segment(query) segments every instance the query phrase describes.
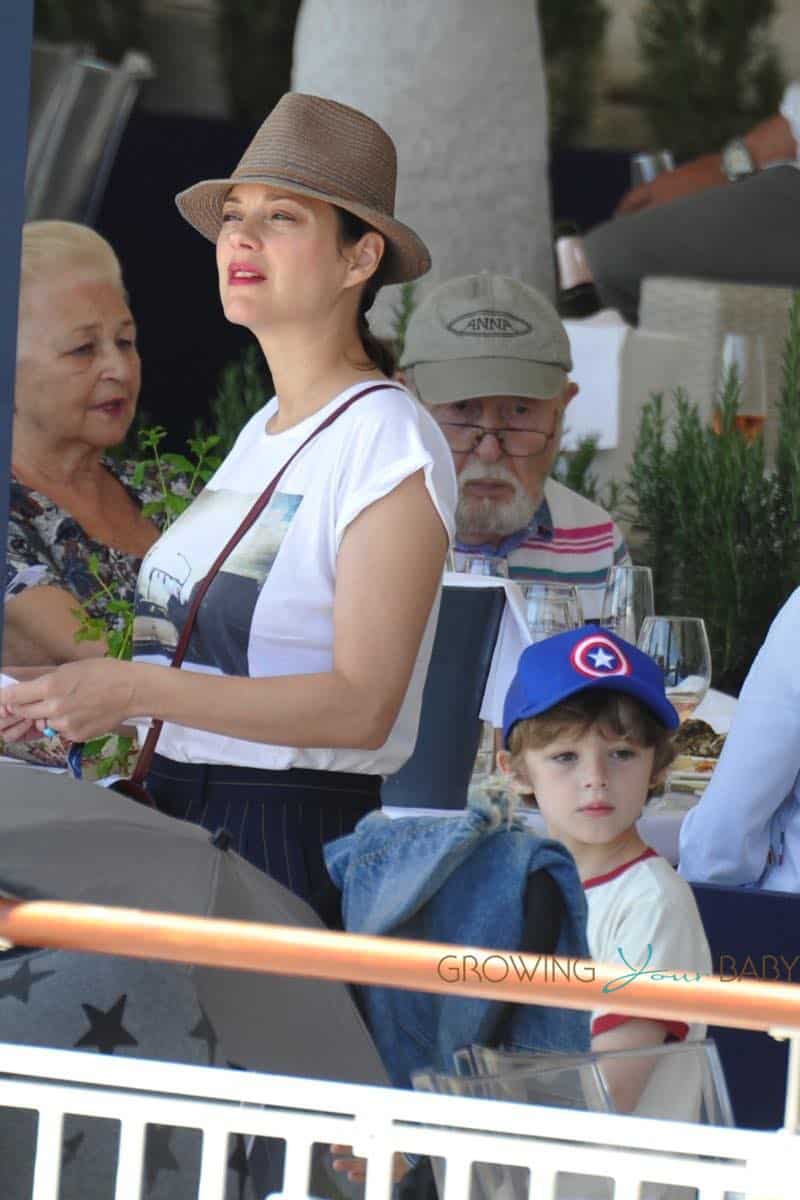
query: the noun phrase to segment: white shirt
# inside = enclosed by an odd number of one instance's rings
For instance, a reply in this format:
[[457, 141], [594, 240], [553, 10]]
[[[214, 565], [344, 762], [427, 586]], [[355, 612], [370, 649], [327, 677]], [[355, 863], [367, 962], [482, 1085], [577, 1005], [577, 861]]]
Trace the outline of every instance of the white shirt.
[[[657, 971], [682, 978], [688, 992], [697, 974], [711, 974], [711, 954], [691, 889], [664, 859], [650, 851], [605, 875], [583, 881], [588, 907], [587, 938], [592, 959], [618, 967], [619, 979], [637, 972]], [[697, 1120], [701, 1077], [698, 1064], [689, 1067], [681, 1055], [672, 1061], [664, 1060], [653, 1072], [634, 1111], [644, 1116], [656, 1110], [659, 1116], [685, 1120]], [[608, 996], [609, 1006], [592, 1014], [592, 1036], [612, 1029], [634, 1018], [613, 1012], [613, 992]], [[663, 1022], [674, 1039], [694, 1041], [705, 1038], [706, 1026], [678, 1021]]]
[[707, 788], [697, 805], [685, 815], [680, 834], [680, 874], [695, 882], [729, 885], [754, 884], [769, 890], [800, 892], [800, 588], [796, 589], [778, 613], [744, 683], [723, 751]]
[[[265, 511], [226, 561], [203, 602], [183, 669], [213, 674], [268, 677], [329, 672], [333, 664], [333, 618], [337, 553], [348, 526], [362, 511], [420, 469], [450, 539], [457, 493], [452, 456], [436, 423], [406, 390], [387, 386], [359, 400], [330, 427], [312, 441], [287, 470]], [[278, 407], [275, 397], [246, 424], [232, 450], [199, 497], [147, 553], [139, 573], [134, 655], [140, 661], [168, 664], [194, 588], [259, 495], [292, 453], [329, 414], [368, 384], [357, 384], [341, 393], [317, 413], [282, 433], [268, 434], [265, 426]], [[178, 761], [239, 765], [278, 770], [295, 767], [386, 775], [397, 770], [413, 750], [438, 609], [438, 598], [429, 618], [404, 702], [387, 741], [379, 750], [277, 747], [165, 723], [157, 752]]]

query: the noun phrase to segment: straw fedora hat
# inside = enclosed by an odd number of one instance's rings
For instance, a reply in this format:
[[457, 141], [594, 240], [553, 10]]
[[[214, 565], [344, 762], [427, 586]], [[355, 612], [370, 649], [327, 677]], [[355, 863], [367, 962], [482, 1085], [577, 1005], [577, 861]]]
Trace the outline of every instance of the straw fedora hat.
[[178, 210], [191, 225], [213, 242], [217, 239], [222, 222], [222, 209], [225, 195], [237, 183], [262, 183], [285, 188], [294, 193], [320, 199], [354, 213], [386, 238], [384, 283], [396, 283], [412, 280], [428, 272], [431, 262], [427, 247], [412, 230], [394, 218], [397, 162], [394, 142], [380, 126], [362, 112], [337, 102], [312, 95], [288, 92], [279, 100], [256, 134], [230, 178], [202, 181], [176, 195]]

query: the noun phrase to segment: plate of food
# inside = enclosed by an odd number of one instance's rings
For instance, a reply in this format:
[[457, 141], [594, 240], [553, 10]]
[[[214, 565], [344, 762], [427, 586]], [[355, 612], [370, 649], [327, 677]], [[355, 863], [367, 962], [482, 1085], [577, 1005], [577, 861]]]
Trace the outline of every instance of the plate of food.
[[705, 789], [713, 772], [725, 742], [725, 735], [717, 733], [708, 723], [698, 719], [689, 719], [680, 726], [675, 736], [676, 757], [670, 767], [666, 788], [667, 792], [681, 792], [699, 796]]

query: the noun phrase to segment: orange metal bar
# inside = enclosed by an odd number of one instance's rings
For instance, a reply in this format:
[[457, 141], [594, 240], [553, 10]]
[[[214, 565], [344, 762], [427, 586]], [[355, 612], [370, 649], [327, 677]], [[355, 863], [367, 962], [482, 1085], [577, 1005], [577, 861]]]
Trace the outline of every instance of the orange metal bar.
[[588, 1010], [603, 1008], [635, 1016], [673, 1018], [758, 1030], [800, 1031], [800, 985], [744, 980], [725, 982], [715, 977], [654, 972], [631, 979], [625, 969], [596, 963], [432, 943], [218, 919], [57, 902], [0, 900], [0, 936], [17, 945], [47, 947], [387, 986], [508, 1001], [539, 1003]]

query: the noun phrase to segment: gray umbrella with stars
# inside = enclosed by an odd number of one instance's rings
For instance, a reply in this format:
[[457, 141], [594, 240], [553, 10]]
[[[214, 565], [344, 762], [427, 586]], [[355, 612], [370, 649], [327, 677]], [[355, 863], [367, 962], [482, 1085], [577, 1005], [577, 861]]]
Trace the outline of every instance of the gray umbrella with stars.
[[[354, 1082], [386, 1083], [386, 1075], [367, 1031], [344, 985], [271, 975], [60, 951], [16, 949], [0, 955], [0, 1041], [207, 1065], [215, 1065]], [[171, 819], [104, 789], [24, 768], [3, 768], [0, 813], [0, 893], [27, 898], [47, 898], [319, 928], [320, 922], [310, 907], [196, 826]], [[68, 1116], [64, 1132], [61, 1200], [92, 1200], [112, 1194], [119, 1129], [115, 1122]], [[152, 1125], [148, 1130], [144, 1191], [145, 1200], [182, 1200], [196, 1195], [200, 1149], [199, 1133]], [[3, 1197], [12, 1200], [29, 1196], [35, 1141], [34, 1117], [30, 1113], [2, 1110], [0, 1114], [0, 1160], [3, 1164]], [[230, 1138], [228, 1197], [239, 1200], [249, 1196], [249, 1156], [242, 1138]]]

